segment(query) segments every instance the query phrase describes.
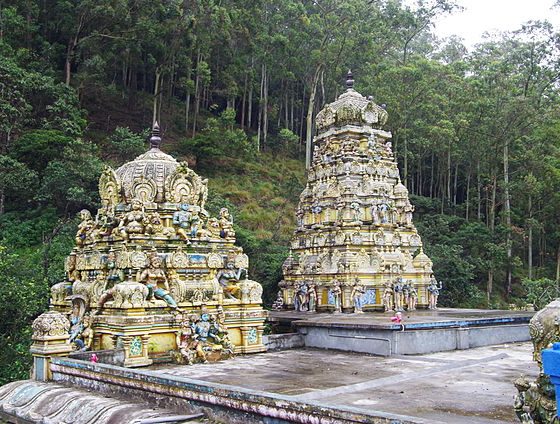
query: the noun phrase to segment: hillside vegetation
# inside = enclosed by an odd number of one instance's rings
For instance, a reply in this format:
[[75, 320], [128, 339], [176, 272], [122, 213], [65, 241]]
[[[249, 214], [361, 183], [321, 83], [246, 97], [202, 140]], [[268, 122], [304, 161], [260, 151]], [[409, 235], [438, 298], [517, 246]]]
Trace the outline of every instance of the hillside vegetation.
[[97, 180], [105, 163], [115, 167], [143, 152], [151, 123], [157, 119], [163, 128], [164, 150], [189, 163], [201, 175], [209, 178], [209, 207], [212, 213], [227, 205], [233, 212], [239, 242], [251, 258], [251, 277], [263, 283], [267, 303], [273, 298], [294, 223], [293, 213], [305, 181], [305, 162], [309, 159], [314, 115], [343, 90], [343, 78], [349, 68], [354, 72], [357, 90], [385, 105], [402, 178], [416, 206], [415, 219], [438, 278], [445, 283], [441, 299], [444, 305], [471, 307], [506, 307], [513, 303], [542, 305], [557, 294], [560, 266], [560, 118], [559, 106], [560, 36], [548, 22], [529, 22], [515, 31], [491, 36], [469, 53], [458, 38], [438, 39], [430, 32], [435, 19], [459, 9], [452, 0], [427, 0], [410, 7], [397, 0], [282, 0], [170, 0], [163, 2], [128, 0], [7, 0], [0, 2], [0, 334], [0, 383], [25, 376], [29, 367], [30, 322], [48, 306], [49, 287], [64, 278], [63, 261], [73, 246], [78, 210], [98, 208]]

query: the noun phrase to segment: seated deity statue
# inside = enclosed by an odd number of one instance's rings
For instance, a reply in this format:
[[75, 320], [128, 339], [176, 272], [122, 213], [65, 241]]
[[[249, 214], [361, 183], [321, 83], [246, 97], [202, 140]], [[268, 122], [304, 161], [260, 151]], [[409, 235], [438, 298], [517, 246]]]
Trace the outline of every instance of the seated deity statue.
[[179, 237], [186, 241], [189, 241], [189, 237], [191, 230], [191, 218], [190, 205], [183, 202], [180, 206], [180, 210], [174, 213], [172, 222], [176, 229], [176, 232]]
[[228, 208], [221, 208], [219, 213], [220, 217], [219, 220], [221, 232], [220, 230], [220, 238], [235, 238], [235, 232], [233, 228], [233, 219], [230, 214]]
[[275, 301], [273, 302], [272, 309], [277, 310], [282, 310], [284, 307], [284, 301], [283, 297], [282, 292], [280, 289], [277, 294], [277, 297]]
[[216, 278], [219, 283], [223, 288], [224, 293], [228, 299], [239, 299], [240, 296], [238, 283], [246, 273], [246, 269], [240, 268], [236, 269], [233, 262], [228, 261], [225, 269], [219, 271]]
[[131, 210], [123, 216], [118, 227], [118, 231], [125, 241], [128, 241], [130, 235], [135, 234], [143, 234], [145, 231], [145, 227], [148, 223], [148, 218], [146, 214], [143, 210], [143, 206], [141, 201], [137, 199], [134, 199], [131, 204]]
[[79, 212], [79, 217], [81, 221], [78, 226], [78, 230], [75, 239], [77, 245], [82, 246], [88, 242], [92, 240], [91, 234], [95, 227], [95, 223], [92, 218], [91, 214], [88, 210], [84, 209]]
[[145, 233], [149, 235], [163, 236], [167, 236], [172, 235], [173, 229], [166, 227], [163, 222], [158, 212], [153, 212], [155, 213], [150, 214], [148, 218], [148, 222], [146, 226]]
[[[149, 291], [148, 300], [154, 297], [163, 300], [172, 308], [177, 309], [177, 303], [170, 293], [169, 283], [165, 273], [162, 267], [162, 260], [154, 253], [149, 256], [149, 266], [141, 273], [138, 281], [146, 285]], [[160, 285], [164, 285], [163, 289]]]

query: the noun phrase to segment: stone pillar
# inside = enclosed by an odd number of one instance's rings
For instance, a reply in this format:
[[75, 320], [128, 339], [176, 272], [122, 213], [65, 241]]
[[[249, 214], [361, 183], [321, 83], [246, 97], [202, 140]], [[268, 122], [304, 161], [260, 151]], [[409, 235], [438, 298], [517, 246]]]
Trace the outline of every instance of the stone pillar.
[[68, 356], [73, 349], [69, 341], [69, 337], [70, 321], [62, 314], [55, 311], [49, 311], [36, 318], [32, 324], [33, 332], [32, 338], [33, 342], [31, 346], [30, 351], [33, 356], [33, 363], [32, 378], [41, 381], [45, 381], [51, 378], [50, 364], [52, 357], [63, 357]]

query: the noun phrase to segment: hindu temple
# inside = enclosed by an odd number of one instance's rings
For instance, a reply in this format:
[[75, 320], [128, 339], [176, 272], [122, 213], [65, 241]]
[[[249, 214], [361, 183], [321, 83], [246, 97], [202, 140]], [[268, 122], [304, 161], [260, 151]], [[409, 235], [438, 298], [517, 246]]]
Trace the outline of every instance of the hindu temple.
[[235, 233], [229, 211], [224, 207], [217, 217], [211, 217], [205, 208], [208, 193], [207, 182], [193, 171], [186, 162], [180, 162], [160, 150], [161, 138], [157, 122], [153, 129], [148, 151], [117, 169], [106, 168], [99, 179], [99, 192], [102, 206], [94, 216], [87, 210], [81, 211], [75, 247], [66, 260], [67, 280], [52, 287], [51, 309], [70, 316], [70, 340], [78, 350], [125, 349], [124, 366], [144, 366], [156, 361], [166, 361], [178, 356], [190, 363], [195, 359], [206, 360], [213, 356], [218, 358], [232, 354], [265, 351], [262, 336], [266, 314], [261, 305], [262, 286], [247, 278], [248, 258], [236, 244]]
[[386, 110], [355, 90], [353, 77], [349, 71], [346, 82], [347, 90], [332, 103], [326, 105], [316, 116], [316, 135], [313, 141], [313, 154], [307, 182], [296, 211], [297, 227], [291, 241], [291, 251], [283, 266], [283, 279], [280, 283], [281, 297], [279, 301], [285, 308], [306, 311], [360, 312], [370, 310], [397, 310], [436, 307], [437, 287], [432, 276], [432, 262], [422, 250], [422, 242], [413, 222], [414, 207], [410, 202], [407, 188], [402, 184], [390, 140], [391, 134], [382, 128], [388, 117]]

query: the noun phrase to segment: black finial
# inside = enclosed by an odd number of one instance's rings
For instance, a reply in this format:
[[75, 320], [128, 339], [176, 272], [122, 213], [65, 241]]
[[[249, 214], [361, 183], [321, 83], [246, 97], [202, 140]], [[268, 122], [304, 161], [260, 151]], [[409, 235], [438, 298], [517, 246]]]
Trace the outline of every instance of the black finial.
[[349, 90], [353, 89], [354, 81], [352, 73], [350, 69], [347, 74], [346, 83], [347, 89]]
[[160, 128], [157, 122], [157, 121], [153, 124], [152, 133], [150, 140], [150, 147], [153, 148], [159, 149], [160, 143], [161, 145]]

